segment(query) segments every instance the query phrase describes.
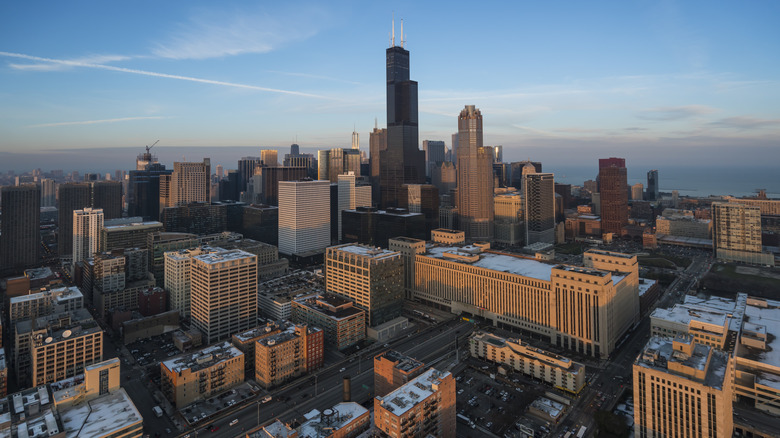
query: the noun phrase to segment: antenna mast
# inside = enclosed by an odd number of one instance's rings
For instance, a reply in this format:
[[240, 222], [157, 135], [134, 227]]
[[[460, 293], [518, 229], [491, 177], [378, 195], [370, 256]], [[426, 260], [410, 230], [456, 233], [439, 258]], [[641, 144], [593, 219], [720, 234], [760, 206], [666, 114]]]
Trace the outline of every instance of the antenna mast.
[[401, 19], [401, 32], [400, 39], [401, 37], [400, 43], [400, 47], [403, 48], [405, 42], [403, 28], [403, 19]]
[[395, 47], [395, 40], [394, 21], [394, 14], [393, 12], [392, 24], [391, 39], [391, 43], [390, 47]]

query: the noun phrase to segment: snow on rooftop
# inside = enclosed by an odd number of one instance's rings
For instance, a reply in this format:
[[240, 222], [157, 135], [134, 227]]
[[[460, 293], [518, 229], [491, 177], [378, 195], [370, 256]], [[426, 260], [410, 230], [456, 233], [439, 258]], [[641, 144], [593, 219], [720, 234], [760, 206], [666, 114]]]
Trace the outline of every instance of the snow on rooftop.
[[368, 412], [368, 410], [359, 404], [354, 402], [342, 402], [337, 404], [331, 409], [326, 409], [321, 412], [315, 409], [304, 416], [308, 420], [299, 427], [298, 431], [301, 437], [312, 437], [329, 436], [338, 435], [334, 433], [348, 425], [356, 419]]
[[638, 294], [640, 297], [644, 295], [650, 288], [656, 284], [657, 284], [657, 280], [649, 279], [640, 277], [639, 279], [638, 290]]
[[238, 356], [244, 354], [227, 341], [206, 348], [193, 353], [184, 354], [162, 362], [167, 369], [173, 372], [179, 372], [186, 369], [195, 368], [200, 369]]
[[67, 437], [107, 436], [134, 424], [142, 422], [142, 417], [123, 388], [119, 388], [117, 391], [77, 405], [61, 410], [61, 417]]
[[431, 368], [426, 371], [412, 380], [393, 391], [383, 397], [377, 397], [381, 402], [381, 406], [398, 416], [402, 415], [416, 405], [429, 397], [437, 391], [432, 386], [437, 383], [450, 374], [449, 372], [442, 372]]
[[563, 410], [564, 408], [563, 404], [556, 402], [544, 397], [536, 399], [534, 402], [532, 402], [531, 406], [545, 413], [552, 418], [557, 418]]
[[213, 264], [227, 261], [244, 259], [247, 258], [256, 257], [256, 255], [237, 249], [232, 250], [225, 250], [213, 253], [199, 255], [192, 258], [207, 264]]
[[767, 339], [766, 350], [759, 353], [757, 358], [760, 362], [776, 366], [780, 365], [780, 301], [771, 300], [749, 299], [745, 311], [745, 321], [755, 325], [764, 326], [767, 334]]
[[[487, 269], [505, 272], [546, 281], [550, 281], [552, 269], [554, 265], [541, 262], [536, 260], [489, 252], [482, 252], [479, 256], [479, 260], [469, 264]], [[427, 256], [438, 258], [444, 258], [444, 252], [459, 252], [460, 247], [440, 246], [432, 246], [427, 248]], [[453, 259], [447, 259], [453, 261]]]
[[725, 325], [728, 317], [727, 313], [719, 309], [710, 307], [703, 305], [695, 305], [694, 304], [677, 304], [668, 309], [657, 308], [652, 312], [651, 317], [684, 325], [688, 325], [692, 320], [699, 321], [715, 325], [721, 326]]
[[378, 247], [374, 247], [366, 245], [354, 244], [345, 245], [339, 246], [334, 249], [359, 255], [374, 258], [381, 258], [393, 255], [400, 254], [395, 251], [386, 250]]

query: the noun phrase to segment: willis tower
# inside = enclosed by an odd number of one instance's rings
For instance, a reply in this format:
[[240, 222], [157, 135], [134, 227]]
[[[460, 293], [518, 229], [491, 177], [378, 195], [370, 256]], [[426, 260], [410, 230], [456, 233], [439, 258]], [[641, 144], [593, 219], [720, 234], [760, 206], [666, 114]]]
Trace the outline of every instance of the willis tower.
[[379, 163], [380, 203], [381, 208], [396, 207], [407, 204], [400, 199], [407, 194], [403, 189], [403, 184], [424, 184], [425, 178], [424, 151], [418, 149], [418, 83], [410, 79], [409, 51], [404, 50], [403, 25], [401, 26], [401, 46], [395, 46], [394, 26], [389, 48], [386, 50], [387, 110], [387, 149], [380, 151]]

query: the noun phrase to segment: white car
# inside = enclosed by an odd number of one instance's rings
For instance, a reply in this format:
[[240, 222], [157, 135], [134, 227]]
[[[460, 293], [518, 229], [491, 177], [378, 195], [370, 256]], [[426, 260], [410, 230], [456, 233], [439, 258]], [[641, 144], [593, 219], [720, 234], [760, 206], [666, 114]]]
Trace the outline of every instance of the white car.
[[271, 401], [272, 400], [272, 396], [269, 395], [267, 396], [262, 399], [262, 403], [266, 403]]
[[232, 420], [229, 424], [229, 426], [233, 426], [237, 424], [238, 423], [238, 419], [236, 419]]
[[346, 369], [347, 368], [342, 368], [338, 371], [340, 372], [344, 372]]

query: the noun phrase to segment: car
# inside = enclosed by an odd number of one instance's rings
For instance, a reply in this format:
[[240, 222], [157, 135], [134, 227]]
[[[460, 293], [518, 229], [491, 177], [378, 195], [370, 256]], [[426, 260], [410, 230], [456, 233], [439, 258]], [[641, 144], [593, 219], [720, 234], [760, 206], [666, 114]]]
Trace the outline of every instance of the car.
[[266, 403], [271, 401], [272, 400], [272, 396], [269, 395], [267, 396], [262, 399], [262, 403]]
[[237, 424], [238, 423], [238, 419], [237, 418], [233, 420], [229, 423], [229, 426], [233, 426]]
[[165, 432], [168, 434], [172, 433], [171, 432], [171, 429], [169, 428], [165, 428]]
[[347, 369], [343, 367], [339, 370], [339, 372], [343, 372]]
[[219, 430], [219, 426], [215, 425], [210, 425], [212, 426], [208, 429], [212, 432], [216, 432], [215, 431]]

